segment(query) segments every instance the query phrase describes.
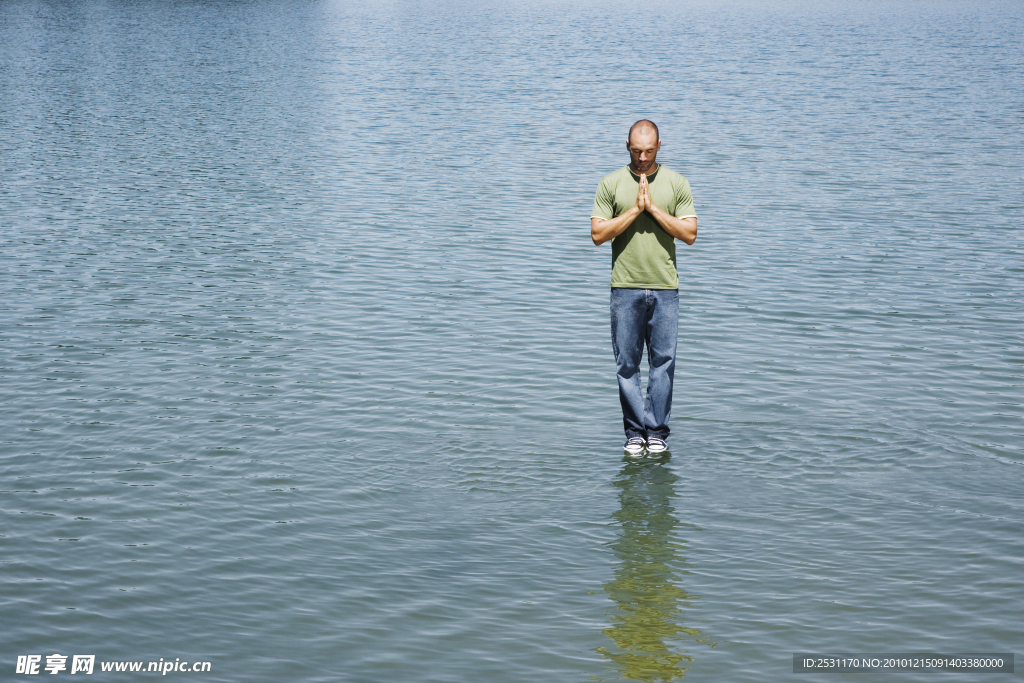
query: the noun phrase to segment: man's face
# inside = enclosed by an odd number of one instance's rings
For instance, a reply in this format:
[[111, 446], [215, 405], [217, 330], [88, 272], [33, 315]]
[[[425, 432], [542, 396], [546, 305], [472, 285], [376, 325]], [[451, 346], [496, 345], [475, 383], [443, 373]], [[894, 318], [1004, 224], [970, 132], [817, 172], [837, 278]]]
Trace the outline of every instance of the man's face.
[[646, 174], [654, 167], [656, 155], [660, 148], [661, 142], [652, 128], [636, 129], [630, 137], [627, 145], [631, 158], [631, 165], [636, 172]]

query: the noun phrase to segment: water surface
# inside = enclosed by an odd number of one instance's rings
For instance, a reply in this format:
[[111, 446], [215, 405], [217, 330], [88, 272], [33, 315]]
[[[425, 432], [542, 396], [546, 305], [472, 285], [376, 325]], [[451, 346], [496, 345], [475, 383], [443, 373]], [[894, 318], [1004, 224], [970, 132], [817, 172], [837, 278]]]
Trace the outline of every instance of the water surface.
[[[0, 3], [0, 450], [0, 628], [6, 634], [0, 665], [10, 675], [19, 654], [95, 654], [98, 660], [210, 660], [209, 681], [252, 681], [789, 680], [793, 652], [1021, 652], [1022, 553], [1021, 153], [1024, 14], [1016, 3], [655, 3], [645, 7], [607, 3], [208, 2], [9, 2]], [[610, 249], [590, 244], [587, 221], [598, 179], [626, 162], [625, 131], [641, 115], [662, 126], [661, 163], [689, 177], [701, 222], [698, 241], [680, 250], [680, 346], [669, 458], [624, 462], [607, 316]], [[933, 681], [923, 673], [879, 680]]]

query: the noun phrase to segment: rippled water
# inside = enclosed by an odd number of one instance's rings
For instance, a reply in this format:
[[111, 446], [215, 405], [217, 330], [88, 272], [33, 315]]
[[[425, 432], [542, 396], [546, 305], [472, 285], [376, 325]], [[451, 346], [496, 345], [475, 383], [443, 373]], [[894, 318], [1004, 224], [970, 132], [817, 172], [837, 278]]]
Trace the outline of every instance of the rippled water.
[[[213, 681], [790, 680], [793, 652], [1021, 652], [1024, 603], [1021, 170], [1024, 159], [1024, 13], [1018, 3], [703, 4], [501, 3], [93, 1], [70, 3], [11, 0], [0, 3], [0, 449], [0, 631], [0, 669], [12, 676], [18, 654], [95, 654], [98, 660], [209, 660], [211, 673], [171, 675]], [[630, 122], [644, 115], [662, 126], [662, 162], [690, 178], [701, 222], [697, 244], [680, 250], [681, 338], [670, 458], [624, 461], [607, 316], [610, 249], [589, 244], [589, 213], [598, 178], [627, 161], [622, 144]], [[935, 680], [912, 672], [881, 680]]]

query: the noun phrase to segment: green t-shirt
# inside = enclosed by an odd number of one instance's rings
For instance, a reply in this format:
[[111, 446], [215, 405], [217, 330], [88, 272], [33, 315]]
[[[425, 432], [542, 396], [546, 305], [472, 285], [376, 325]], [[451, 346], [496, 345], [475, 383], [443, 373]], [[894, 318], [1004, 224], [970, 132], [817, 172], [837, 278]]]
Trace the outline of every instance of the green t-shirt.
[[[646, 210], [622, 233], [612, 241], [612, 265], [611, 288], [679, 289], [674, 238], [665, 231]], [[595, 198], [592, 216], [607, 220], [617, 217], [635, 205], [639, 186], [639, 176], [632, 173], [627, 165], [601, 179]], [[685, 177], [661, 165], [648, 180], [652, 201], [661, 209], [678, 218], [696, 217], [689, 184]]]

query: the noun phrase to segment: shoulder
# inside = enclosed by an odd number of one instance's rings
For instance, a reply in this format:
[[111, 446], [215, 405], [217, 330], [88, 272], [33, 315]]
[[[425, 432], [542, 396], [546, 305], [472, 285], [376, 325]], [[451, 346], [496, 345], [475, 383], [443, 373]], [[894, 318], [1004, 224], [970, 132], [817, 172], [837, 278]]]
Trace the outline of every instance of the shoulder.
[[658, 177], [662, 177], [663, 172], [665, 178], [674, 186], [681, 186], [688, 187], [689, 184], [686, 178], [680, 174], [662, 165], [658, 168]]
[[615, 188], [624, 176], [628, 177], [628, 166], [624, 166], [602, 177], [599, 186], [606, 188]]

